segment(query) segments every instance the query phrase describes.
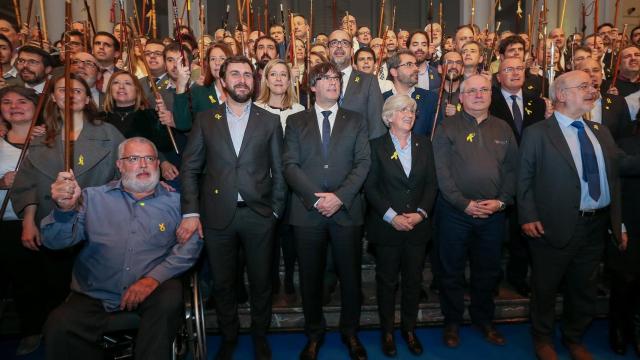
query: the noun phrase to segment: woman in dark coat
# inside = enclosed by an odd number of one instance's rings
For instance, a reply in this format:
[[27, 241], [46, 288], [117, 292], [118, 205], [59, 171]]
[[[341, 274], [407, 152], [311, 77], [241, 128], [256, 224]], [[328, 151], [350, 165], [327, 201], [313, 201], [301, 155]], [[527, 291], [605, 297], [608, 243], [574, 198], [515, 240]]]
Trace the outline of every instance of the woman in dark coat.
[[437, 190], [437, 184], [433, 154], [431, 143], [427, 137], [410, 133], [415, 121], [416, 102], [407, 95], [394, 95], [385, 102], [382, 113], [383, 122], [390, 128], [388, 133], [371, 141], [371, 169], [365, 185], [365, 193], [370, 206], [367, 221], [367, 235], [370, 242], [375, 246], [376, 261], [377, 298], [382, 334], [382, 350], [386, 356], [395, 356], [397, 352], [393, 335], [395, 307], [395, 294], [398, 283], [398, 276], [401, 275], [401, 334], [413, 354], [418, 355], [422, 353], [422, 346], [415, 332], [422, 278], [422, 273], [426, 247], [431, 235], [431, 213]]

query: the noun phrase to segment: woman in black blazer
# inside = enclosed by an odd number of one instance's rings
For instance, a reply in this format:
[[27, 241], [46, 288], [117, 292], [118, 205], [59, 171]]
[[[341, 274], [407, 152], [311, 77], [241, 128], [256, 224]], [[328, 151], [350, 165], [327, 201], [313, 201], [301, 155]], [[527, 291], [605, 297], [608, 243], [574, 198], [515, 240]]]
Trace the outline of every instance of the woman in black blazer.
[[369, 241], [376, 247], [376, 273], [378, 306], [382, 332], [382, 350], [385, 355], [394, 357], [397, 352], [393, 336], [395, 305], [395, 293], [398, 283], [398, 274], [402, 276], [401, 293], [401, 334], [413, 354], [418, 355], [422, 353], [422, 347], [415, 333], [416, 320], [418, 309], [425, 249], [431, 234], [431, 211], [437, 191], [437, 184], [432, 147], [431, 143], [427, 137], [411, 133], [415, 120], [416, 102], [408, 95], [394, 95], [386, 100], [382, 113], [383, 122], [389, 129], [388, 133], [371, 141], [371, 166], [368, 178], [365, 184], [365, 192], [370, 206], [366, 224]]

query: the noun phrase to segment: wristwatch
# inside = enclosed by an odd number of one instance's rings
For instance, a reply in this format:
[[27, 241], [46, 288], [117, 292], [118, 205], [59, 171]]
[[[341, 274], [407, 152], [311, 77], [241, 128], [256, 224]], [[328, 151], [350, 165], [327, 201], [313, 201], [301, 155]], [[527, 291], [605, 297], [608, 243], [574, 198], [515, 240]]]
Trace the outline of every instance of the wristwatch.
[[499, 207], [497, 211], [502, 211], [506, 209], [506, 204], [503, 202], [499, 200], [498, 199], [499, 205]]

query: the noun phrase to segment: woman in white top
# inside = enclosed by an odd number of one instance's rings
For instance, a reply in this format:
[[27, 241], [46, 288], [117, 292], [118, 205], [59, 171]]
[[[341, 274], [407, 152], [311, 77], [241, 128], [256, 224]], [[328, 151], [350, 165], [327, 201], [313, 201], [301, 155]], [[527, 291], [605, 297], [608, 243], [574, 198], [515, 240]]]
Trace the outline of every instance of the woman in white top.
[[[280, 59], [275, 59], [268, 62], [263, 72], [259, 95], [256, 101], [255, 105], [280, 116], [282, 127], [286, 132], [286, 121], [288, 116], [304, 110], [303, 106], [299, 104], [293, 89], [292, 78], [292, 72], [286, 62]], [[285, 266], [284, 289], [284, 301], [287, 306], [295, 303], [295, 291], [293, 279], [296, 257], [291, 228], [282, 221], [278, 225], [274, 245], [272, 284], [274, 297], [278, 294], [280, 289], [279, 268], [281, 246]], [[283, 305], [279, 302], [275, 301], [275, 305]], [[287, 219], [287, 213], [282, 218]]]
[[[0, 222], [0, 232], [2, 236], [0, 243], [0, 273], [8, 274], [12, 284], [14, 300], [16, 305], [21, 327], [21, 338], [16, 354], [23, 355], [33, 351], [39, 346], [41, 329], [46, 317], [46, 297], [44, 279], [41, 275], [43, 270], [42, 263], [43, 259], [41, 252], [31, 251], [21, 245], [22, 222], [13, 209], [10, 201]], [[15, 168], [26, 140], [38, 97], [34, 90], [16, 86], [12, 86], [0, 90], [0, 118], [7, 123], [8, 130], [0, 139], [0, 203], [7, 196], [8, 190], [13, 186], [15, 175]]]
[[286, 130], [286, 120], [289, 115], [302, 111], [304, 107], [298, 103], [293, 87], [291, 70], [284, 60], [279, 59], [275, 59], [268, 62], [264, 69], [261, 82], [259, 96], [254, 104], [272, 113], [279, 115], [283, 129]]

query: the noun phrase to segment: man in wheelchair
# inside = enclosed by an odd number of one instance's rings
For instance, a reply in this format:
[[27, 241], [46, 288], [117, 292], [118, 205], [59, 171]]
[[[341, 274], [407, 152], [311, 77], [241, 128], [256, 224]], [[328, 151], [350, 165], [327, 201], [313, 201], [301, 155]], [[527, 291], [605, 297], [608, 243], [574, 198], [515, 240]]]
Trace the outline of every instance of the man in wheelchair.
[[47, 359], [98, 359], [104, 357], [98, 343], [107, 327], [109, 317], [117, 312], [137, 312], [140, 316], [135, 352], [135, 359], [170, 359], [172, 352], [172, 343], [180, 326], [183, 307], [182, 282], [177, 277], [192, 267], [198, 258], [203, 243], [196, 233], [184, 243], [177, 243], [175, 231], [181, 220], [179, 193], [166, 191], [159, 183], [159, 164], [157, 150], [152, 142], [144, 138], [130, 138], [120, 144], [117, 165], [122, 178], [102, 186], [80, 189], [72, 172], [61, 172], [51, 187], [51, 197], [57, 206], [41, 223], [44, 245], [51, 249], [63, 249], [82, 243], [82, 247], [74, 263], [70, 295], [65, 302], [50, 314], [44, 329]]

